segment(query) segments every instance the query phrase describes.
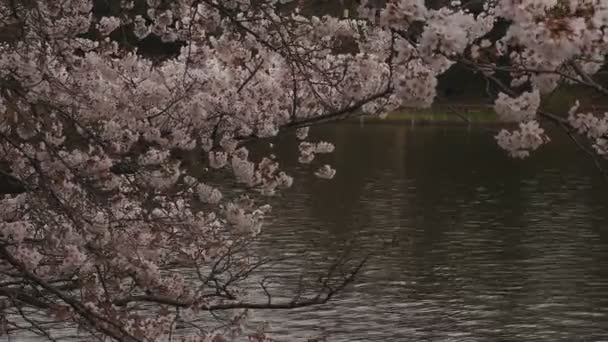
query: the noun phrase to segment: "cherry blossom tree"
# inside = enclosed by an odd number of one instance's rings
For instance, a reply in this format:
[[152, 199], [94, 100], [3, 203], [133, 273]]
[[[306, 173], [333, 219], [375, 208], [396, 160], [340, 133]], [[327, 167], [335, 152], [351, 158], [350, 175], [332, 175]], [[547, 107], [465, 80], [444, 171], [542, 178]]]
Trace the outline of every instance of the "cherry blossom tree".
[[[503, 121], [518, 123], [519, 129], [512, 131], [505, 128], [496, 135], [497, 143], [512, 156], [522, 158], [551, 140], [542, 126], [547, 122], [559, 127], [568, 134], [581, 150], [588, 154], [603, 173], [602, 160], [607, 156], [608, 116], [595, 113], [580, 113], [578, 102], [571, 104], [571, 109], [556, 113], [543, 109], [543, 101], [560, 86], [571, 84], [588, 88], [591, 95], [608, 96], [608, 90], [595, 75], [605, 64], [605, 56], [608, 51], [608, 5], [605, 1], [567, 0], [498, 0], [481, 2], [466, 2], [454, 1], [434, 9], [427, 8], [423, 1], [388, 1], [385, 7], [377, 10], [371, 1], [362, 5], [363, 18], [375, 23], [374, 30], [383, 43], [382, 51], [400, 51], [393, 59], [396, 71], [405, 66], [416, 69], [426, 69], [429, 76], [428, 84], [425, 88], [422, 81], [416, 84], [423, 89], [405, 89], [406, 93], [420, 94], [425, 89], [431, 92], [427, 98], [427, 103], [432, 100], [435, 77], [445, 72], [447, 68], [457, 63], [484, 77], [491, 86], [498, 89], [494, 109]], [[406, 77], [412, 73], [393, 73], [393, 78]], [[393, 88], [397, 93], [401, 87], [395, 78]]]
[[[579, 111], [576, 103], [562, 114], [542, 110], [543, 98], [563, 83], [575, 83], [605, 95], [608, 91], [594, 75], [601, 69], [608, 46], [608, 4], [601, 0], [496, 0], [476, 7], [457, 2], [431, 8], [421, 0], [391, 0], [374, 3], [362, 2], [357, 14], [348, 19], [299, 13], [297, 2], [264, 0], [129, 0], [87, 1], [1, 0], [0, 9], [0, 157], [10, 168], [1, 172], [19, 185], [19, 190], [3, 196], [0, 205], [0, 312], [2, 333], [32, 332], [51, 340], [56, 339], [54, 327], [75, 327], [92, 338], [134, 342], [179, 339], [190, 341], [221, 341], [243, 333], [242, 325], [251, 309], [287, 309], [324, 303], [352, 282], [364, 261], [342, 257], [322, 274], [313, 289], [298, 289], [289, 300], [276, 301], [263, 281], [258, 285], [264, 296], [261, 301], [250, 300], [242, 283], [266, 262], [251, 249], [269, 209], [264, 200], [294, 182], [271, 153], [259, 159], [252, 158], [246, 145], [294, 129], [299, 143], [299, 162], [312, 165], [312, 174], [329, 180], [337, 172], [329, 165], [318, 165], [314, 155], [333, 152], [333, 144], [306, 140], [309, 126], [356, 115], [381, 115], [400, 106], [428, 107], [434, 102], [438, 78], [457, 62], [482, 75], [501, 92], [495, 99], [495, 111], [506, 121], [518, 122], [518, 130], [503, 129], [496, 137], [498, 144], [514, 157], [525, 157], [549, 140], [542, 125], [556, 123], [600, 166], [608, 151], [608, 117]], [[216, 328], [199, 319], [201, 315], [228, 312], [230, 323]], [[184, 155], [197, 157], [195, 166], [184, 166]], [[262, 331], [249, 337], [259, 341], [269, 338]]]

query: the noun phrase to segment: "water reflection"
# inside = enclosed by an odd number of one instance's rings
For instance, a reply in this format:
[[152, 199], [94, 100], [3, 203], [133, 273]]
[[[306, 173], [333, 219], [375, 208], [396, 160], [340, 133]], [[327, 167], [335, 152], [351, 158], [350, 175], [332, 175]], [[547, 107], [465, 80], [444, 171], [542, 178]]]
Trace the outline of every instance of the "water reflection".
[[[274, 266], [271, 273], [285, 275], [283, 286], [293, 286], [299, 274], [322, 270], [327, 259], [334, 256], [343, 242], [353, 239], [358, 243], [356, 253], [377, 252], [350, 290], [324, 306], [288, 311], [259, 311], [256, 320], [270, 320], [280, 342], [326, 334], [330, 341], [608, 341], [608, 202], [605, 195], [608, 187], [586, 159], [565, 139], [556, 139], [529, 160], [511, 160], [499, 151], [490, 135], [481, 130], [461, 128], [376, 125], [362, 128], [353, 123], [314, 129], [314, 138], [336, 142], [335, 154], [319, 156], [315, 164], [330, 163], [339, 170], [334, 181], [319, 180], [312, 176], [313, 166], [298, 164], [292, 152], [297, 148], [293, 138], [282, 136], [284, 149], [276, 152], [282, 164], [297, 180], [293, 188], [273, 200], [275, 216], [270, 218], [260, 245], [260, 253], [290, 259]], [[395, 238], [398, 244], [385, 244]]]
[[337, 142], [337, 151], [320, 162], [330, 162], [339, 170], [336, 178], [330, 182], [310, 177], [311, 166], [298, 165], [285, 151], [278, 151], [279, 158], [291, 173], [298, 175], [297, 184], [274, 204], [276, 216], [267, 225], [261, 251], [276, 256], [295, 255], [296, 259], [278, 269], [288, 273], [318, 269], [323, 259], [335, 253], [336, 245], [355, 236], [362, 249], [378, 251], [383, 242], [396, 237], [400, 244], [386, 248], [369, 263], [355, 287], [324, 307], [286, 312], [260, 312], [257, 317], [273, 321], [277, 336], [288, 339], [327, 333], [332, 341], [608, 341], [608, 203], [605, 199], [606, 186], [586, 159], [564, 139], [558, 139], [527, 161], [511, 160], [498, 150], [490, 135], [480, 130], [461, 128], [406, 127], [378, 125], [361, 128], [351, 123], [316, 129], [315, 138]]

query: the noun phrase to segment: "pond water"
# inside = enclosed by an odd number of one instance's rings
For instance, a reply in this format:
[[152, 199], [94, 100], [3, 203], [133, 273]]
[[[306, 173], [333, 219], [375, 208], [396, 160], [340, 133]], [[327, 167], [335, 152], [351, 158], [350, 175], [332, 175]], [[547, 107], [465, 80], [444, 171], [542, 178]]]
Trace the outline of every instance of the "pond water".
[[[480, 128], [452, 127], [414, 127], [403, 125], [343, 123], [315, 128], [311, 138], [335, 142], [337, 148], [333, 154], [319, 156], [311, 166], [298, 164], [293, 152], [297, 147], [293, 137], [283, 136], [277, 155], [285, 170], [296, 177], [294, 187], [271, 199], [273, 210], [258, 246], [260, 254], [277, 259], [285, 259], [252, 278], [275, 275], [276, 297], [292, 295], [301, 274], [308, 276], [324, 271], [349, 243], [351, 254], [354, 259], [373, 254], [354, 284], [327, 304], [297, 310], [256, 312], [252, 322], [269, 321], [277, 341], [306, 341], [308, 337], [327, 336], [327, 341], [499, 341], [503, 342], [530, 341], [608, 341], [608, 186], [590, 161], [563, 136], [554, 136], [554, 141], [527, 160], [511, 160], [496, 146], [491, 134]], [[332, 181], [316, 179], [311, 173], [323, 163], [330, 163], [339, 171]]]
[[376, 253], [360, 274], [357, 282], [327, 305], [289, 311], [263, 311], [257, 313], [256, 320], [270, 320], [277, 340], [286, 341], [320, 335], [328, 336], [328, 341], [608, 341], [608, 187], [591, 162], [564, 137], [556, 135], [553, 142], [525, 161], [509, 159], [495, 144], [491, 134], [481, 129], [461, 127], [411, 127], [407, 125], [365, 125], [345, 123], [316, 128], [312, 137], [337, 143], [336, 153], [319, 157], [314, 164], [329, 163], [338, 169], [332, 182], [310, 176], [315, 166], [299, 165], [280, 150], [278, 154], [288, 172], [297, 176], [294, 187], [273, 201], [273, 211], [260, 244], [261, 253], [274, 257], [291, 257], [274, 268], [273, 272], [285, 275], [284, 289], [293, 288], [295, 275], [322, 270], [328, 259], [336, 256], [345, 241], [353, 241], [355, 258], [370, 252]]

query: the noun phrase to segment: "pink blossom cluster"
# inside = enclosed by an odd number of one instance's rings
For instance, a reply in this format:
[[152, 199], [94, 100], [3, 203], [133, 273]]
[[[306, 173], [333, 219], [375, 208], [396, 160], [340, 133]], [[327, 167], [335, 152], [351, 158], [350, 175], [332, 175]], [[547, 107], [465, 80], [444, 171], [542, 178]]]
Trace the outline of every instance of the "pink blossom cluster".
[[[215, 310], [230, 310], [234, 323], [223, 327], [197, 326], [189, 341], [207, 341], [240, 333], [249, 308], [276, 305], [245, 302], [247, 293], [238, 285], [261, 263], [250, 247], [260, 233], [269, 208], [265, 198], [291, 186], [293, 181], [273, 154], [252, 158], [247, 143], [274, 137], [281, 132], [295, 128], [300, 163], [311, 164], [311, 173], [322, 179], [333, 179], [337, 170], [314, 159], [316, 155], [335, 151], [332, 143], [307, 139], [310, 125], [362, 114], [382, 115], [400, 107], [428, 107], [436, 101], [438, 77], [459, 62], [500, 88], [493, 107], [501, 118], [520, 123], [516, 131], [501, 130], [495, 140], [514, 157], [525, 157], [549, 140], [541, 124], [548, 119], [590, 139], [595, 153], [605, 156], [608, 151], [608, 118], [571, 111], [569, 116], [543, 112], [543, 98], [563, 83], [578, 84], [608, 94], [593, 76], [604, 63], [608, 44], [608, 3], [603, 0], [504, 0], [489, 2], [474, 12], [458, 1], [439, 9], [427, 8], [422, 0], [388, 0], [383, 7], [364, 0], [355, 19], [307, 16], [277, 0], [239, 0], [113, 1], [107, 14], [93, 0], [33, 1], [0, 2], [0, 160], [10, 162], [10, 176], [24, 186], [20, 194], [6, 194], [0, 201], [0, 242], [1, 294], [10, 293], [17, 299], [0, 313], [4, 317], [24, 315], [24, 307], [64, 320], [93, 334], [101, 334], [117, 340], [153, 341], [173, 332], [178, 321], [197, 322], [197, 317]], [[163, 48], [160, 54], [146, 48], [151, 40]], [[30, 330], [37, 331], [36, 322], [29, 317]]]

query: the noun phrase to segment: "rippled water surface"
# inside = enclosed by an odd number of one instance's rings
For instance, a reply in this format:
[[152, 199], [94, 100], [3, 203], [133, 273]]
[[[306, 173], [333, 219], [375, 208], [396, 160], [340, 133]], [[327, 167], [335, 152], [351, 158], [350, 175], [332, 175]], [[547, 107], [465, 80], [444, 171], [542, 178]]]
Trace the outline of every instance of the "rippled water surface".
[[[556, 136], [552, 143], [527, 160], [512, 160], [496, 147], [491, 135], [480, 129], [378, 125], [341, 124], [314, 129], [313, 138], [334, 142], [337, 146], [335, 154], [318, 156], [312, 165], [298, 165], [292, 152], [297, 149], [293, 137], [285, 136], [277, 155], [285, 169], [297, 178], [292, 188], [271, 200], [274, 208], [259, 245], [259, 252], [268, 257], [285, 260], [273, 265], [264, 275], [275, 275], [275, 297], [292, 295], [301, 274], [308, 276], [323, 271], [348, 245], [353, 258], [374, 254], [358, 277], [357, 282], [328, 304], [289, 311], [258, 311], [253, 322], [271, 321], [273, 334], [280, 341], [305, 340], [314, 336], [328, 336], [328, 341], [514, 341], [608, 341], [608, 187], [588, 160], [563, 137]], [[324, 163], [331, 163], [339, 171], [332, 181], [316, 179], [311, 172]]]
[[[323, 334], [329, 336], [329, 341], [608, 341], [608, 188], [590, 162], [564, 138], [556, 137], [554, 142], [528, 160], [510, 160], [495, 145], [491, 135], [481, 130], [464, 128], [410, 127], [391, 125], [360, 126], [355, 123], [316, 128], [314, 138], [336, 142], [336, 153], [315, 160], [316, 166], [329, 162], [339, 170], [335, 179], [327, 182], [310, 176], [313, 166], [299, 165], [288, 156], [282, 159], [288, 171], [298, 176], [293, 188], [274, 201], [274, 216], [267, 224], [260, 251], [271, 257], [291, 257], [273, 270], [294, 279], [296, 274], [321, 270], [326, 259], [334, 258], [346, 241], [354, 241], [353, 254], [358, 257], [372, 251], [375, 255], [363, 270], [356, 284], [329, 304], [293, 311], [259, 312], [257, 318], [270, 320], [277, 337], [286, 340]], [[285, 280], [285, 290], [295, 281]]]

